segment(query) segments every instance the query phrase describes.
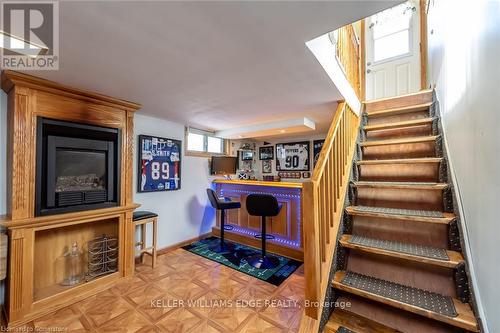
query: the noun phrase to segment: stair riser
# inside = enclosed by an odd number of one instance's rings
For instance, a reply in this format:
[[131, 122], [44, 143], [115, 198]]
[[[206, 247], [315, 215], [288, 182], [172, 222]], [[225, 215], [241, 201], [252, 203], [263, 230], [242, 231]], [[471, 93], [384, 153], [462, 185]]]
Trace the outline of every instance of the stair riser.
[[443, 211], [443, 190], [428, 190], [406, 189], [380, 188], [357, 188], [357, 197], [356, 204], [362, 206], [409, 209], [422, 210]]
[[359, 176], [361, 181], [386, 181], [393, 182], [398, 181], [421, 182], [439, 182], [439, 163], [424, 163], [406, 164], [400, 163], [402, 164], [377, 164], [359, 165]]
[[456, 297], [456, 292], [454, 284], [453, 270], [440, 268], [433, 266], [400, 259], [363, 252], [356, 250], [350, 249], [347, 267], [347, 270], [358, 273], [412, 287], [423, 289], [452, 297]]
[[416, 111], [401, 113], [395, 113], [393, 114], [389, 113], [386, 115], [368, 116], [368, 120], [367, 125], [374, 125], [392, 123], [421, 119], [428, 118], [430, 114], [428, 109], [422, 111]]
[[402, 138], [432, 135], [432, 128], [431, 124], [426, 124], [424, 125], [415, 126], [407, 127], [402, 127], [390, 129], [374, 130], [366, 131], [366, 138], [369, 140], [382, 140], [387, 139]]
[[401, 333], [386, 326], [384, 326], [365, 317], [361, 317], [357, 316], [351, 312], [348, 309], [337, 307], [332, 315], [332, 320], [330, 320], [325, 327], [324, 333], [337, 333], [337, 331], [340, 327], [344, 327], [350, 329], [355, 332], [361, 333], [365, 332], [374, 333]]
[[358, 216], [353, 217], [353, 225], [352, 234], [359, 235], [371, 238], [408, 243], [439, 248], [448, 248], [448, 226], [443, 224], [437, 224], [417, 222], [409, 220], [400, 220], [381, 218]]
[[385, 325], [406, 333], [452, 333], [464, 332], [461, 330], [430, 319], [398, 309], [353, 295], [342, 292], [341, 296], [338, 300], [345, 303], [349, 302], [351, 306], [348, 310], [353, 313], [365, 317]]
[[404, 96], [383, 100], [379, 101], [375, 101], [366, 103], [365, 108], [367, 112], [371, 112], [394, 108], [405, 107], [415, 105], [428, 103], [432, 102], [432, 92], [427, 92], [408, 96]]
[[436, 141], [428, 141], [426, 142], [410, 143], [375, 146], [362, 147], [363, 160], [385, 159], [406, 158], [436, 157], [435, 151], [436, 145]]

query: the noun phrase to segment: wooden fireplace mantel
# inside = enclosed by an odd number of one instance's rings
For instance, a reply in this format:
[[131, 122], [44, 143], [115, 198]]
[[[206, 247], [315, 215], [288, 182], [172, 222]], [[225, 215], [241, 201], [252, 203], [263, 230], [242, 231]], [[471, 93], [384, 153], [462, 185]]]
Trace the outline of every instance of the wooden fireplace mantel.
[[[6, 288], [5, 311], [10, 327], [19, 325], [96, 293], [120, 278], [132, 275], [134, 270], [134, 227], [131, 214], [139, 206], [134, 204], [132, 192], [134, 139], [133, 134], [134, 114], [142, 105], [83, 90], [72, 88], [53, 82], [21, 73], [5, 70], [1, 76], [1, 87], [8, 95], [8, 139], [7, 176], [8, 180], [7, 215], [0, 218], [0, 225], [7, 227], [9, 238], [8, 271]], [[119, 205], [115, 207], [46, 216], [35, 216], [36, 133], [37, 117], [41, 117], [120, 129], [121, 136]], [[97, 279], [71, 288], [61, 288], [56, 285], [37, 289], [36, 279], [50, 280], [56, 272], [46, 262], [47, 269], [37, 261], [41, 258], [38, 250], [54, 251], [53, 247], [70, 242], [72, 238], [84, 239], [84, 237], [92, 234], [92, 228], [97, 228], [95, 232], [106, 230], [110, 225], [117, 230], [119, 241], [119, 257], [118, 272]], [[50, 243], [39, 240], [43, 236], [50, 239]]]

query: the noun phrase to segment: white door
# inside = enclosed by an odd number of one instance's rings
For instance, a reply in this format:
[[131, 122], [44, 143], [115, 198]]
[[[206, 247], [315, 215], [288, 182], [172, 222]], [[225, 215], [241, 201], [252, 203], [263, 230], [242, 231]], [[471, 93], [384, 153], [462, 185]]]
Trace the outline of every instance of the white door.
[[409, 1], [379, 13], [367, 19], [365, 24], [366, 46], [366, 99], [370, 100], [412, 93], [420, 90], [420, 29], [418, 1]]

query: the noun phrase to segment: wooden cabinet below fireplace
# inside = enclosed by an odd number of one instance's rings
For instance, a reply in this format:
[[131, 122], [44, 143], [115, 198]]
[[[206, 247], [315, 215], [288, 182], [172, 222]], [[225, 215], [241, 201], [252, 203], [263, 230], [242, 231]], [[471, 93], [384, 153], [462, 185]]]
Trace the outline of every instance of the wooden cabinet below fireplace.
[[[0, 224], [7, 228], [9, 237], [8, 269], [6, 289], [5, 310], [9, 327], [17, 326], [99, 292], [122, 277], [131, 276], [134, 270], [134, 226], [131, 213], [139, 206], [132, 202], [133, 138], [134, 113], [140, 108], [138, 104], [120, 100], [99, 94], [67, 87], [56, 83], [17, 72], [2, 71], [2, 88], [8, 95], [8, 215], [0, 219]], [[35, 212], [37, 121], [41, 118], [119, 129], [120, 163], [118, 172], [119, 188], [118, 203], [113, 207], [79, 211], [54, 215], [36, 216]], [[62, 286], [58, 262], [73, 242], [77, 242], [84, 251], [87, 240], [102, 234], [109, 234], [118, 238], [118, 266], [115, 272], [70, 287]]]

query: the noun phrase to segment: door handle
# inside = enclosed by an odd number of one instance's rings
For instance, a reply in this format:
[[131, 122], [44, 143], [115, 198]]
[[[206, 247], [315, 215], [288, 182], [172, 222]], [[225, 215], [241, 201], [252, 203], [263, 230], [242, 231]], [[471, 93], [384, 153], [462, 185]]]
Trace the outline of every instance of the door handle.
[[371, 73], [371, 69], [367, 69], [366, 71], [367, 73]]

